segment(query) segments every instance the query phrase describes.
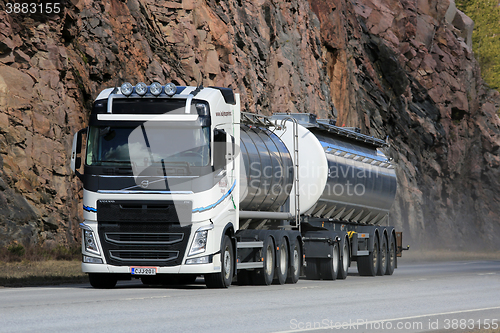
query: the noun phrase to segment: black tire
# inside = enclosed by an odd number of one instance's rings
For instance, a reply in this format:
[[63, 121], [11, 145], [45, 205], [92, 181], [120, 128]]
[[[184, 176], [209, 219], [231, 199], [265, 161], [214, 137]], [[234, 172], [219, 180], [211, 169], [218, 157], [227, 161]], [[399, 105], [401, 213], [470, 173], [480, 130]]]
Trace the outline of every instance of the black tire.
[[277, 264], [276, 275], [276, 279], [273, 281], [277, 284], [283, 285], [286, 281], [288, 276], [289, 262], [288, 243], [285, 237], [281, 237], [277, 251], [276, 256]]
[[361, 276], [375, 276], [378, 270], [379, 260], [379, 252], [378, 239], [376, 235], [373, 235], [374, 239], [374, 248], [372, 252], [367, 256], [362, 256], [357, 258], [358, 271]]
[[387, 238], [384, 236], [382, 236], [382, 239], [380, 247], [379, 266], [378, 265], [377, 275], [380, 276], [386, 275], [385, 274], [387, 270], [388, 260], [388, 247]]
[[205, 283], [208, 288], [227, 288], [231, 285], [235, 267], [234, 266], [234, 252], [233, 245], [229, 237], [225, 234], [221, 249], [221, 272], [217, 273], [207, 274], [204, 275], [205, 279]]
[[336, 241], [331, 248], [330, 257], [328, 258], [324, 258], [320, 259], [320, 275], [323, 280], [336, 280], [339, 272], [340, 261], [339, 246]]
[[306, 279], [311, 280], [319, 280], [318, 260], [319, 259], [307, 259], [306, 263], [305, 270]]
[[116, 277], [111, 274], [107, 273], [89, 273], [89, 281], [92, 287], [99, 289], [111, 289], [115, 287], [118, 280]]
[[339, 272], [337, 278], [338, 279], [346, 279], [347, 277], [350, 260], [349, 244], [349, 240], [346, 236], [342, 245], [341, 251], [341, 255], [339, 267]]
[[393, 235], [391, 235], [389, 245], [388, 252], [387, 269], [385, 273], [387, 275], [391, 275], [393, 274], [396, 267], [397, 254], [396, 253], [396, 246], [395, 239]]
[[256, 284], [261, 285], [270, 285], [272, 282], [274, 277], [275, 259], [276, 258], [274, 242], [271, 236], [268, 236], [264, 243], [262, 248], [260, 257], [264, 265], [264, 267], [260, 269], [256, 269], [254, 272], [254, 280]]
[[288, 276], [285, 283], [289, 283], [293, 284], [297, 283], [300, 277], [302, 260], [302, 257], [300, 245], [298, 239], [295, 238], [292, 242], [290, 256], [290, 264], [288, 272]]

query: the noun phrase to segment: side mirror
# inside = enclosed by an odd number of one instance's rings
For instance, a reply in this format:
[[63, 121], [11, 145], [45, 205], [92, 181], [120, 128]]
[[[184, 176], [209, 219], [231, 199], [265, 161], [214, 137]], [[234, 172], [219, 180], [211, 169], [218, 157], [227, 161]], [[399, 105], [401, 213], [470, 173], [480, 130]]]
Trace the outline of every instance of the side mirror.
[[78, 170], [81, 166], [81, 156], [80, 156], [82, 149], [82, 134], [87, 131], [87, 128], [85, 128], [75, 133], [73, 140], [71, 158], [71, 168], [74, 173], [82, 180], [83, 176]]

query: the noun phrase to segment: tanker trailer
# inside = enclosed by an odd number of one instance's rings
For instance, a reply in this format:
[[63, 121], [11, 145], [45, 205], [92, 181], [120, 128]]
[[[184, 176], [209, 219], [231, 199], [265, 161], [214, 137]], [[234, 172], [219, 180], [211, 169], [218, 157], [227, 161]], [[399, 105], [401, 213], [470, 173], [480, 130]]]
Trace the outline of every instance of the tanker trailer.
[[[241, 125], [241, 143], [242, 175], [240, 179], [240, 209], [255, 212], [240, 212], [240, 218], [246, 218], [240, 225], [240, 229], [252, 230], [285, 228], [290, 220], [296, 221], [294, 227], [300, 231], [304, 242], [305, 274], [310, 279], [345, 279], [351, 260], [357, 261], [359, 274], [364, 275], [391, 275], [397, 266], [397, 257], [401, 252], [401, 233], [396, 233], [394, 227], [386, 226], [389, 212], [395, 197], [397, 186], [395, 170], [381, 149], [386, 146], [385, 141], [361, 134], [355, 129], [337, 127], [328, 120], [317, 120], [313, 114], [274, 114], [269, 120], [270, 126], [264, 129], [261, 122], [254, 121], [254, 126]], [[280, 209], [286, 212], [294, 212], [296, 216], [282, 216], [283, 220], [279, 219], [281, 213], [270, 213]], [[247, 115], [247, 120], [254, 119], [255, 115]]]
[[[94, 101], [87, 128], [78, 131], [73, 138], [71, 167], [83, 184], [82, 271], [89, 274], [90, 285], [97, 288], [112, 288], [119, 279], [140, 278], [144, 284], [189, 283], [202, 275], [208, 287], [224, 288], [230, 286], [235, 276], [240, 284], [296, 283], [303, 272], [310, 279], [345, 279], [351, 261], [357, 261], [359, 272], [364, 275], [392, 274], [396, 265], [400, 238], [393, 227], [385, 226], [396, 189], [395, 171], [380, 149], [385, 142], [320, 120], [309, 114], [279, 114], [269, 117], [241, 112], [239, 96], [230, 89], [217, 87], [180, 87], [170, 83], [164, 86], [156, 82], [148, 86], [142, 82], [133, 87], [130, 83], [103, 90]], [[81, 149], [86, 135], [86, 150]]]

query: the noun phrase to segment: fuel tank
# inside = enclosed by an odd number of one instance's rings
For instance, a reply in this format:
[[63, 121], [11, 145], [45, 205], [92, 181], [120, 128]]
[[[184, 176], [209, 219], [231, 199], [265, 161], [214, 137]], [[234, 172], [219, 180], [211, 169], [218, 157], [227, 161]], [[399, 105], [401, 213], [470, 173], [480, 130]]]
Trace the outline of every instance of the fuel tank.
[[[278, 115], [271, 118], [282, 123], [281, 127], [260, 128], [245, 125], [241, 125], [241, 150], [242, 168], [240, 178], [241, 182], [240, 210], [254, 211], [293, 212], [296, 204], [295, 187], [294, 174], [298, 174], [298, 207], [301, 215], [368, 224], [379, 224], [385, 220], [394, 201], [397, 185], [395, 170], [381, 149], [385, 145], [384, 141], [355, 132], [357, 131], [331, 125], [328, 121], [316, 120], [313, 115], [305, 114]], [[293, 166], [296, 159], [299, 165]], [[289, 117], [295, 117], [295, 123]]]

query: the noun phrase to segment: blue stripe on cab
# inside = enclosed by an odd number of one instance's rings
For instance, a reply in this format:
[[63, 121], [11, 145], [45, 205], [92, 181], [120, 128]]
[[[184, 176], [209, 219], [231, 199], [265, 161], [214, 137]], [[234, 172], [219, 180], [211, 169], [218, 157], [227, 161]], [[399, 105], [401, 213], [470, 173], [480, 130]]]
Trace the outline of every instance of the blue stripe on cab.
[[88, 212], [92, 212], [96, 213], [97, 211], [97, 209], [92, 207], [83, 205], [83, 209]]
[[193, 213], [205, 211], [210, 209], [214, 208], [228, 197], [232, 192], [233, 191], [236, 184], [236, 181], [235, 181], [229, 191], [222, 196], [218, 201], [213, 204], [206, 207], [202, 207], [193, 209], [192, 211]]

